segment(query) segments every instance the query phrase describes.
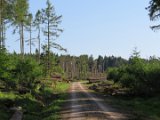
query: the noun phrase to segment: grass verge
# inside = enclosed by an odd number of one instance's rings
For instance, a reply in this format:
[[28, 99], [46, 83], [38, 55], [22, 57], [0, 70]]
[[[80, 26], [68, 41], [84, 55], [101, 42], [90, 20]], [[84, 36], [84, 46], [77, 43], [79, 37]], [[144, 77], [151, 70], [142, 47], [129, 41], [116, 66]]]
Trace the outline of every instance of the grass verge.
[[110, 96], [105, 98], [106, 102], [120, 109], [122, 109], [122, 108], [127, 111], [131, 111], [131, 112], [135, 117], [136, 120], [143, 120], [147, 119], [152, 120], [160, 120], [160, 97], [143, 98], [141, 97], [132, 97], [116, 96]]
[[[19, 93], [9, 92], [0, 92], [0, 116], [2, 120], [6, 120], [10, 119], [14, 112], [9, 109], [14, 106], [17, 107], [19, 106], [22, 107], [23, 113], [24, 111], [23, 120], [57, 120], [58, 116], [58, 113], [62, 104], [67, 96], [66, 91], [69, 87], [69, 84], [67, 83], [61, 82], [57, 82], [56, 85], [56, 87], [52, 87], [51, 84], [46, 86], [42, 91], [32, 93], [28, 93], [23, 95], [17, 94]], [[49, 81], [50, 83], [52, 82], [50, 81]]]
[[[110, 105], [117, 108], [121, 110], [121, 109], [126, 111], [130, 111], [134, 116], [135, 117], [134, 120], [147, 120], [145, 119], [154, 120], [160, 120], [160, 96], [148, 97], [140, 97], [132, 96], [116, 95], [112, 95], [107, 93], [107, 91], [105, 92], [100, 92], [95, 90], [95, 91], [97, 94], [101, 94], [106, 97], [103, 98], [106, 100], [107, 104], [111, 104]], [[105, 84], [113, 84], [112, 87], [113, 85], [113, 89], [120, 87], [118, 84], [114, 84], [112, 82], [108, 81], [102, 83]], [[88, 82], [85, 82], [86, 86], [89, 87], [96, 85], [94, 84], [98, 85], [97, 83], [93, 84], [88, 84]], [[104, 89], [100, 87], [103, 87], [103, 85], [99, 87], [97, 88]]]

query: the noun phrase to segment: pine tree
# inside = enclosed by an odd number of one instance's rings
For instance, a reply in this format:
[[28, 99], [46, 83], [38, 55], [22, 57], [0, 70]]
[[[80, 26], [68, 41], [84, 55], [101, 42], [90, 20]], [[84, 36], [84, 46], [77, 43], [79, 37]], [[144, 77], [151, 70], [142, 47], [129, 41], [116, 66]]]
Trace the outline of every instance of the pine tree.
[[92, 55], [89, 57], [88, 64], [89, 68], [89, 72], [93, 73], [91, 72], [93, 72], [94, 60], [93, 56]]
[[38, 37], [37, 35], [38, 43], [38, 53], [39, 55], [38, 54], [39, 58], [39, 62], [40, 64], [40, 60], [41, 46], [41, 38], [40, 40], [41, 34], [41, 29], [42, 19], [42, 15], [40, 10], [38, 10], [35, 16], [35, 21], [34, 19], [33, 25], [35, 26], [38, 31]]
[[5, 48], [5, 38], [6, 26], [5, 28], [6, 25], [9, 21], [11, 17], [10, 17], [12, 13], [11, 11], [12, 11], [13, 6], [12, 5], [14, 0], [0, 0], [0, 48]]
[[51, 47], [54, 48], [61, 50], [66, 50], [63, 48], [58, 44], [54, 42], [61, 32], [63, 32], [63, 30], [59, 28], [59, 23], [60, 25], [61, 21], [62, 16], [61, 15], [59, 16], [56, 15], [55, 9], [53, 5], [52, 6], [49, 0], [47, 0], [47, 7], [46, 9], [42, 9], [42, 17], [43, 15], [42, 20], [45, 25], [46, 25], [43, 31], [44, 35], [47, 37], [47, 41], [48, 55], [48, 61], [47, 59], [48, 65], [48, 73], [51, 73], [49, 72], [50, 66], [50, 53]]
[[0, 0], [0, 48], [2, 48], [4, 44], [4, 26], [5, 14], [6, 16], [5, 12], [6, 4], [5, 0]]
[[19, 40], [20, 38], [20, 50], [23, 57], [24, 57], [24, 28], [27, 24], [27, 20], [28, 14], [29, 5], [28, 0], [16, 0], [14, 4], [14, 11], [12, 21], [12, 25], [15, 26], [14, 34], [16, 30], [19, 29], [19, 33], [20, 37]]
[[30, 13], [28, 16], [27, 27], [26, 28], [29, 33], [29, 38], [26, 42], [28, 43], [30, 52], [30, 56], [32, 53], [32, 47], [34, 44], [33, 38], [34, 39], [33, 37], [32, 39], [32, 35], [33, 29], [32, 31], [33, 25], [33, 15]]

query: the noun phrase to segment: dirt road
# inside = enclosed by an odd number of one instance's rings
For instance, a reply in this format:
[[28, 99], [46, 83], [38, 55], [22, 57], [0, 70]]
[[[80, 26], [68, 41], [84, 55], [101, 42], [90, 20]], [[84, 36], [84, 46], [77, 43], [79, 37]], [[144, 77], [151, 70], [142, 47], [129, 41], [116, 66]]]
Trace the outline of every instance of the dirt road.
[[113, 108], [106, 104], [103, 99], [99, 98], [94, 94], [90, 92], [88, 92], [87, 88], [82, 84], [79, 82], [74, 82], [76, 83], [72, 83], [72, 85], [70, 89], [70, 97], [66, 102], [66, 104], [61, 112], [61, 120], [129, 120], [128, 115], [121, 113], [120, 111]]

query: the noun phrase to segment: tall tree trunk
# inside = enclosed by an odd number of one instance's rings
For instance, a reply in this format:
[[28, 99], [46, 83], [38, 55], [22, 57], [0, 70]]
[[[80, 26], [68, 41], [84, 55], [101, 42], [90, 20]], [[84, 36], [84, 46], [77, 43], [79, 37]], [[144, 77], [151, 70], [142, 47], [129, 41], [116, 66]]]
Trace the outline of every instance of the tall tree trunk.
[[0, 5], [1, 6], [0, 11], [0, 48], [2, 48], [2, 0], [1, 0]]
[[24, 58], [24, 34], [23, 36], [24, 32], [24, 28], [23, 21], [21, 23], [21, 52], [23, 60]]
[[[0, 50], [2, 47], [2, 25], [0, 23]], [[0, 22], [1, 22], [1, 21], [0, 20]]]
[[3, 29], [4, 29], [3, 26], [3, 20], [2, 18], [1, 25], [1, 48], [5, 47], [3, 45], [4, 41], [3, 34], [4, 36]]
[[29, 42], [30, 46], [30, 56], [32, 53], [32, 25], [30, 23], [30, 38]]
[[3, 22], [2, 27], [2, 47], [5, 48], [5, 26]]
[[19, 30], [20, 42], [20, 51], [22, 55], [22, 34], [21, 25], [19, 25]]
[[38, 47], [39, 51], [38, 49], [39, 53], [39, 64], [40, 62], [40, 58], [41, 50], [40, 52], [41, 46], [40, 33], [41, 31], [39, 26], [38, 31], [39, 29], [38, 36], [38, 43], [39, 49]]
[[49, 16], [48, 19], [48, 72], [50, 75], [50, 25]]
[[5, 28], [4, 20], [3, 16], [4, 18], [3, 14], [4, 6], [4, 1], [2, 0], [0, 2], [0, 8], [1, 6], [0, 11], [0, 48], [5, 48]]

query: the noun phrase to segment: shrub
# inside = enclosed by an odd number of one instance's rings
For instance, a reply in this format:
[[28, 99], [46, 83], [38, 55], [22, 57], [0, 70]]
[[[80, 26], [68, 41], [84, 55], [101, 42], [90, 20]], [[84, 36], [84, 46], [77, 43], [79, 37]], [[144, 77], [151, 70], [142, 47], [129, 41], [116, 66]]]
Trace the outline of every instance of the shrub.
[[128, 88], [131, 90], [129, 91], [137, 95], [152, 95], [155, 93], [159, 93], [160, 91], [160, 61], [153, 61], [155, 62], [146, 61], [142, 59], [135, 57], [136, 58], [132, 57], [134, 58], [130, 59], [130, 63], [128, 65], [122, 66], [118, 68], [110, 68], [108, 72], [108, 78], [114, 80], [114, 82], [119, 82], [123, 87]]
[[132, 57], [131, 62], [124, 70], [122, 76], [121, 74], [120, 82], [122, 85], [123, 86], [129, 88], [130, 88], [131, 92], [135, 94], [140, 95], [148, 94], [148, 88], [146, 82], [147, 78], [146, 80], [146, 64], [144, 60], [136, 57], [137, 58], [133, 58]]
[[40, 67], [39, 65], [34, 59], [30, 59], [22, 60], [20, 59], [17, 63], [15, 69], [14, 68], [15, 78], [17, 78], [19, 84], [25, 87], [27, 87], [31, 88], [35, 85], [34, 84], [36, 81], [37, 80], [41, 77], [42, 73], [41, 65]]
[[107, 79], [111, 79], [115, 81], [113, 82], [118, 82], [119, 80], [119, 69], [117, 68], [109, 68], [107, 72]]
[[64, 70], [59, 66], [54, 66], [53, 65], [52, 70], [51, 72], [56, 73], [63, 75], [64, 75]]
[[158, 61], [156, 62], [154, 62], [147, 64], [147, 68], [146, 72], [147, 74], [146, 78], [148, 87], [152, 93], [157, 93], [155, 92], [159, 93], [160, 91], [160, 62]]
[[4, 50], [0, 50], [0, 80], [3, 85], [8, 89], [10, 87], [15, 87], [15, 83], [14, 85], [15, 82], [13, 78], [12, 80], [12, 71], [13, 65], [10, 57], [8, 53]]

